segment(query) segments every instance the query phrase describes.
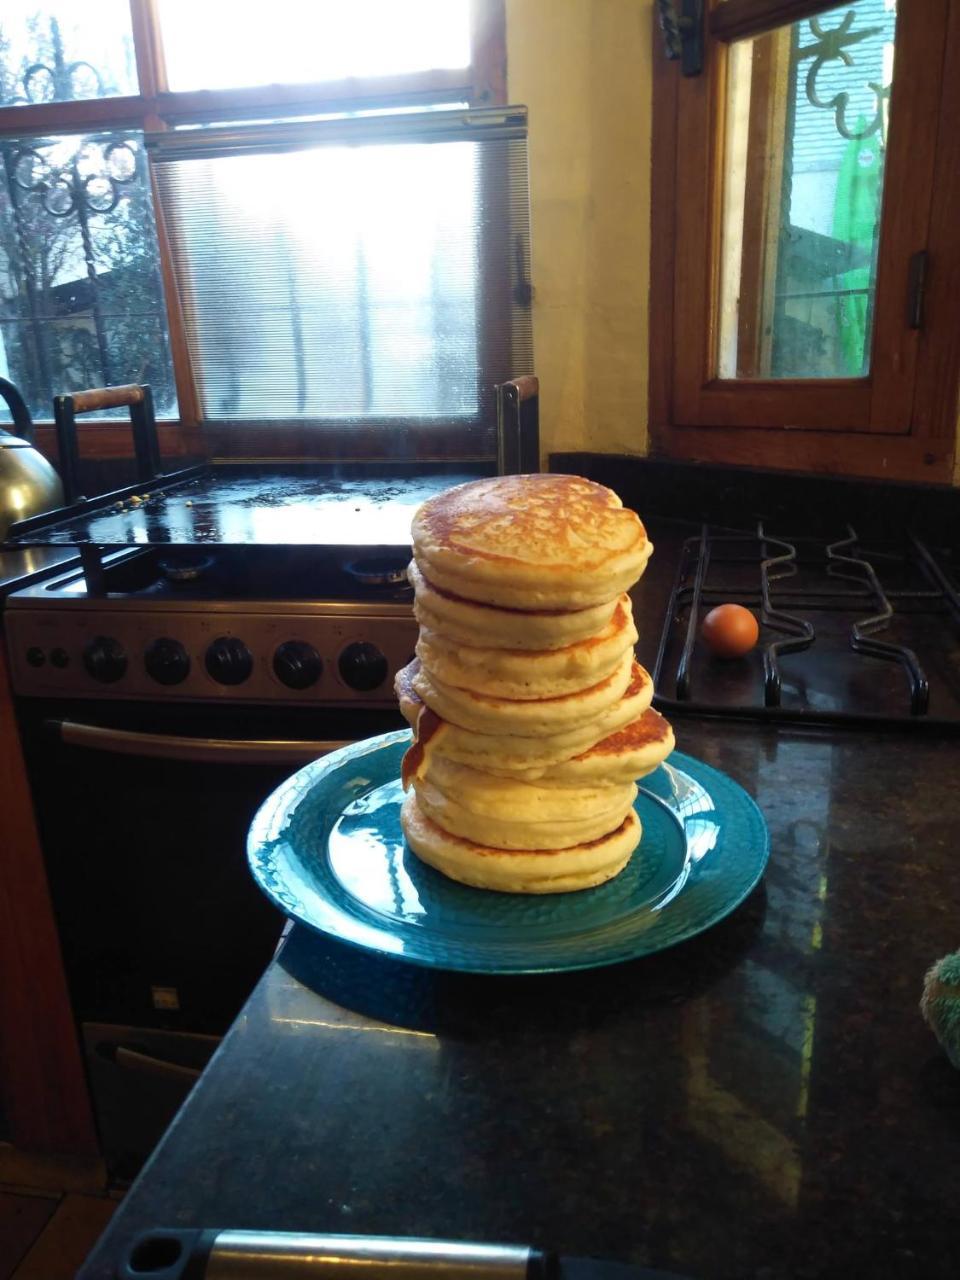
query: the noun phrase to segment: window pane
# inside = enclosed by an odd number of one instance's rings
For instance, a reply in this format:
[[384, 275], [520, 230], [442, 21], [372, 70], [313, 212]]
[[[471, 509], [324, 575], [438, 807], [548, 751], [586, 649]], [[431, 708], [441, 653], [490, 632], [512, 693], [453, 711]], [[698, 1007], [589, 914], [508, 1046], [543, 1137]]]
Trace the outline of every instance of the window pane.
[[190, 346], [207, 418], [220, 421], [309, 420], [361, 426], [371, 421], [472, 422], [491, 429], [493, 383], [530, 370], [529, 243], [525, 145], [516, 139], [327, 145], [281, 154], [245, 154], [158, 161], [156, 172], [172, 236]]
[[175, 416], [176, 401], [159, 270], [156, 237], [142, 136], [130, 133], [0, 141], [0, 374], [19, 386], [35, 418], [50, 420], [53, 395], [110, 384], [149, 382], [154, 388], [158, 415]]
[[868, 374], [894, 41], [895, 0], [862, 0], [732, 46], [728, 70], [718, 366], [721, 378], [855, 378]]
[[83, 4], [75, 0], [39, 4], [34, 0], [2, 0], [0, 7], [0, 106], [47, 102], [59, 102], [133, 94], [138, 91], [128, 0], [97, 0]]
[[469, 0], [350, 0], [275, 0], [266, 8], [257, 0], [160, 0], [159, 9], [169, 87], [173, 90], [221, 89], [276, 83], [320, 82], [355, 77], [384, 76], [433, 69], [467, 67], [470, 63]]

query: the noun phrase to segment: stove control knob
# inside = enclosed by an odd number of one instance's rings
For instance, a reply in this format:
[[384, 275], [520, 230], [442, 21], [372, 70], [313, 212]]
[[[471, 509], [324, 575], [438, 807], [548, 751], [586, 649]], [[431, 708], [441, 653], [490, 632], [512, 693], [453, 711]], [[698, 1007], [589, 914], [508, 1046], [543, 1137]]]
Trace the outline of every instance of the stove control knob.
[[387, 677], [388, 671], [387, 659], [375, 646], [369, 643], [356, 642], [347, 646], [339, 656], [338, 666], [341, 677], [350, 688], [359, 691], [370, 691], [381, 685]]
[[165, 637], [153, 641], [147, 648], [144, 657], [144, 666], [149, 676], [158, 683], [165, 686], [173, 686], [185, 680], [190, 671], [190, 658], [186, 649], [179, 641]]
[[206, 670], [214, 680], [223, 685], [233, 686], [241, 684], [250, 676], [253, 666], [253, 658], [246, 646], [238, 637], [220, 636], [212, 642], [206, 652], [205, 661]]
[[310, 644], [300, 641], [288, 641], [278, 647], [273, 658], [273, 669], [278, 679], [287, 687], [296, 690], [305, 689], [315, 684], [322, 674], [323, 664], [321, 657]]
[[83, 662], [88, 673], [96, 680], [103, 683], [113, 683], [121, 679], [127, 669], [127, 655], [121, 643], [115, 639], [103, 636], [95, 636], [83, 650]]

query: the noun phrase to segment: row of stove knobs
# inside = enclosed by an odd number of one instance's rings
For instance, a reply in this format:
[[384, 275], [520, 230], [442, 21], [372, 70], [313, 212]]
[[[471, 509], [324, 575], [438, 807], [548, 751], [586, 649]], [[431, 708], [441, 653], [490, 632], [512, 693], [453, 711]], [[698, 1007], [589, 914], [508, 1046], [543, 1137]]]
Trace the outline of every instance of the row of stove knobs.
[[[340, 676], [347, 686], [358, 691], [370, 691], [380, 686], [388, 676], [388, 660], [374, 644], [355, 642], [346, 646], [339, 656], [337, 664]], [[278, 647], [273, 656], [273, 670], [278, 679], [288, 688], [301, 691], [315, 684], [323, 673], [323, 660], [311, 644], [301, 641], [286, 641]], [[254, 658], [247, 646], [237, 637], [221, 636], [212, 641], [205, 654], [204, 665], [209, 675], [221, 685], [236, 686], [245, 682], [252, 673]], [[144, 668], [159, 685], [174, 686], [186, 679], [191, 665], [189, 653], [178, 640], [160, 637], [149, 645], [144, 654]], [[84, 667], [93, 678], [103, 683], [113, 683], [121, 679], [127, 670], [128, 658], [123, 645], [114, 638], [98, 636], [89, 643], [83, 653]]]

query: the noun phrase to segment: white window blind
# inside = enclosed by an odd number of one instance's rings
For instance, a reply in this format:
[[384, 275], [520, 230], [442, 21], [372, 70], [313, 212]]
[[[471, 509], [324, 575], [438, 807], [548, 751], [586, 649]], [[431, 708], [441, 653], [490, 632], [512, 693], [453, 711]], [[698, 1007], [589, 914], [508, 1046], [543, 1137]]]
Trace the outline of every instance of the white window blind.
[[312, 422], [339, 426], [397, 425], [471, 428], [471, 450], [493, 452], [496, 383], [532, 370], [526, 124], [523, 110], [482, 111], [449, 110], [170, 132], [147, 137], [174, 259], [191, 356], [206, 420], [224, 423]]

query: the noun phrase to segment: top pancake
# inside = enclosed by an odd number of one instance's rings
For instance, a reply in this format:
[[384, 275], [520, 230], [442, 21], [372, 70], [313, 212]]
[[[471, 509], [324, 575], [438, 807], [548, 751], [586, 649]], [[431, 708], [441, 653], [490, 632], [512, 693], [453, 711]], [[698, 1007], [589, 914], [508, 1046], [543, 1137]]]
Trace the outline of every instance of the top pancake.
[[652, 549], [638, 515], [625, 509], [613, 491], [582, 478], [564, 475], [532, 474], [483, 479], [451, 488], [423, 504], [412, 519], [412, 535], [415, 557], [422, 572], [433, 586], [472, 601], [521, 610], [581, 610], [614, 598], [640, 578]]

